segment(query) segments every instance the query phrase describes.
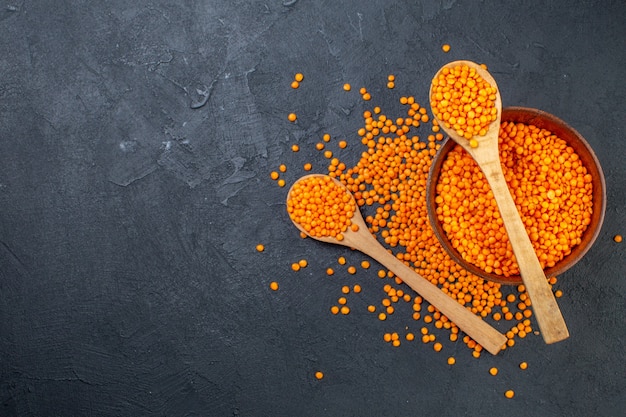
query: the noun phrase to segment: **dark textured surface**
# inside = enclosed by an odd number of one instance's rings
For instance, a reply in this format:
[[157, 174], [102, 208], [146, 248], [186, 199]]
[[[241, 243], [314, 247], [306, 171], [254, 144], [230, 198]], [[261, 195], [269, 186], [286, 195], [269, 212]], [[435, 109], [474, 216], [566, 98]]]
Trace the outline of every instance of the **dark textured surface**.
[[[623, 1], [519, 2], [496, 5], [470, 1], [311, 2], [144, 1], [77, 2], [15, 0], [0, 4], [0, 416], [105, 416], [109, 415], [226, 416], [407, 416], [412, 415], [619, 416], [626, 406], [624, 245], [612, 242], [614, 233], [626, 234], [625, 130], [626, 6]], [[411, 94], [425, 104], [429, 80], [440, 65], [459, 58], [487, 63], [498, 82], [505, 104], [536, 107], [559, 116], [584, 135], [596, 152], [606, 174], [608, 202], [605, 224], [597, 242], [585, 258], [559, 280], [561, 307], [572, 334], [568, 341], [548, 346], [532, 335], [500, 355], [474, 359], [463, 345], [446, 344], [447, 355], [416, 342], [394, 349], [382, 341], [382, 332], [403, 330], [407, 316], [382, 323], [361, 311], [381, 299], [374, 268], [353, 278], [341, 274], [330, 280], [323, 272], [341, 254], [358, 263], [359, 255], [299, 238], [284, 212], [285, 192], [267, 177], [281, 162], [290, 165], [286, 180], [296, 179], [305, 160], [323, 172], [324, 159], [312, 146], [324, 132], [351, 140], [365, 106], [355, 90], [366, 85], [379, 104], [392, 106], [400, 93]], [[350, 316], [336, 317], [327, 313], [342, 284], [358, 281], [365, 287]], [[306, 256], [311, 266], [294, 277], [289, 264]], [[294, 73], [301, 71], [307, 77], [298, 91], [288, 88]], [[397, 93], [385, 91], [386, 74], [397, 75]], [[358, 156], [358, 145], [342, 151], [343, 159], [354, 162]], [[288, 123], [285, 115], [294, 110], [300, 115], [297, 125]], [[268, 282], [279, 280], [281, 291], [270, 293]], [[444, 364], [449, 353], [458, 356], [455, 367]], [[517, 394], [513, 400], [504, 399], [503, 392], [511, 387]], [[303, 147], [298, 155], [288, 149], [295, 141]], [[496, 378], [486, 372], [493, 365], [501, 370]], [[347, 81], [354, 86], [349, 95], [340, 88]], [[321, 382], [313, 378], [317, 369], [327, 374]], [[443, 42], [453, 45], [450, 54], [441, 52]], [[253, 248], [263, 242], [267, 249], [260, 255]], [[530, 364], [524, 373], [516, 366], [523, 360]]]

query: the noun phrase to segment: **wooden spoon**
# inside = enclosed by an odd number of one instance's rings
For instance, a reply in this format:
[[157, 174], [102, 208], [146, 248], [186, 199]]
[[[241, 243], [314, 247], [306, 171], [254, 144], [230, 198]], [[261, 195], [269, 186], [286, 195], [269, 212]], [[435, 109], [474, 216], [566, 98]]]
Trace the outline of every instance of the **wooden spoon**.
[[[490, 124], [487, 133], [483, 136], [474, 136], [479, 145], [473, 148], [467, 139], [461, 136], [452, 128], [447, 128], [443, 121], [434, 116], [441, 128], [456, 142], [460, 145], [471, 155], [483, 172], [491, 188], [518, 264], [522, 279], [532, 303], [532, 307], [542, 335], [545, 342], [549, 344], [566, 339], [569, 335], [564, 319], [544, 273], [508, 187], [501, 166], [498, 147], [498, 140], [502, 107], [501, 98], [498, 90], [495, 102], [497, 110], [497, 119]], [[497, 89], [497, 84], [489, 72], [472, 61], [454, 61], [441, 68], [434, 78], [444, 69], [464, 65], [475, 69], [480, 76]], [[429, 99], [432, 95], [432, 83]]]
[[[398, 259], [383, 247], [370, 232], [360, 212], [356, 210], [351, 220], [353, 224], [359, 225], [358, 231], [354, 231], [349, 228], [343, 233], [344, 237], [341, 241], [331, 237], [319, 237], [311, 236], [300, 224], [293, 222], [298, 229], [314, 239], [324, 242], [342, 245], [358, 250], [374, 259], [394, 273], [425, 299], [453, 322], [463, 331], [492, 354], [496, 355], [508, 339], [487, 323], [460, 304]], [[333, 179], [334, 182], [344, 188], [349, 195], [354, 198], [346, 187], [339, 180]], [[312, 176], [324, 176], [320, 174], [313, 174], [302, 177], [297, 181], [301, 181]], [[292, 185], [287, 198], [289, 200], [293, 186]]]

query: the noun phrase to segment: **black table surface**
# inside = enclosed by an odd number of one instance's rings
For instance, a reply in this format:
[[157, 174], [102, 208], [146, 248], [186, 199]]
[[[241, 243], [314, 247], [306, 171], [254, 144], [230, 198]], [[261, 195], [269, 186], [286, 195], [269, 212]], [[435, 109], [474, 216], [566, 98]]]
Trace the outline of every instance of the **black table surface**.
[[[485, 2], [481, 1], [187, 1], [4, 1], [0, 12], [0, 416], [415, 416], [419, 415], [622, 416], [626, 406], [625, 245], [613, 241], [614, 234], [626, 234], [626, 116], [626, 3], [620, 1]], [[461, 58], [487, 64], [499, 85], [505, 106], [537, 107], [565, 120], [588, 140], [600, 160], [606, 179], [608, 201], [605, 222], [594, 246], [578, 264], [559, 277], [560, 305], [572, 336], [549, 346], [533, 333], [495, 357], [486, 353], [475, 359], [463, 343], [444, 340], [442, 353], [417, 340], [395, 348], [383, 341], [383, 332], [418, 332], [424, 324], [401, 312], [382, 323], [364, 309], [382, 298], [376, 265], [351, 277], [342, 268], [331, 278], [324, 273], [341, 255], [356, 264], [366, 257], [345, 249], [300, 238], [285, 213], [285, 191], [268, 174], [284, 162], [287, 186], [303, 173], [302, 162], [312, 162], [314, 172], [324, 172], [327, 161], [314, 147], [325, 132], [350, 144], [338, 153], [345, 161], [356, 161], [363, 150], [356, 132], [364, 110], [378, 104], [392, 115], [400, 95], [411, 95], [426, 106], [430, 78], [441, 65]], [[351, 314], [334, 316], [329, 311], [344, 284], [361, 283], [363, 292], [350, 295]], [[296, 275], [290, 264], [305, 257], [310, 264]], [[298, 71], [306, 77], [297, 91], [289, 86]], [[358, 89], [366, 86], [373, 100], [362, 101]], [[396, 88], [386, 89], [388, 74], [396, 75]], [[299, 114], [296, 124], [286, 120], [290, 111]], [[281, 284], [277, 292], [268, 290], [271, 280]], [[513, 400], [503, 396], [508, 388], [516, 391]], [[450, 355], [458, 361], [451, 367], [445, 362]], [[494, 377], [487, 371], [493, 366], [501, 371]], [[259, 242], [266, 246], [261, 254], [254, 249]]]

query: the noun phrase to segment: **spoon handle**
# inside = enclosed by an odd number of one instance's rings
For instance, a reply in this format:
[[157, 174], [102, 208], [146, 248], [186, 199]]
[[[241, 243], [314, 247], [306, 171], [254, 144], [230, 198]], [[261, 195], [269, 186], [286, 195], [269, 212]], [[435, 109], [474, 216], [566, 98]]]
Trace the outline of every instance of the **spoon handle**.
[[360, 244], [355, 248], [368, 255], [390, 270], [432, 305], [445, 315], [462, 330], [489, 352], [496, 356], [508, 339], [487, 323], [439, 289], [439, 288], [420, 275], [389, 252], [368, 232], [361, 235]]
[[[569, 338], [569, 333], [564, 319], [541, 266], [506, 182], [500, 163], [499, 158], [490, 158], [489, 160], [477, 161], [489, 183], [514, 252], [519, 267], [522, 280], [530, 298], [535, 316], [544, 340], [548, 344], [554, 343]], [[472, 155], [476, 158], [480, 155]]]

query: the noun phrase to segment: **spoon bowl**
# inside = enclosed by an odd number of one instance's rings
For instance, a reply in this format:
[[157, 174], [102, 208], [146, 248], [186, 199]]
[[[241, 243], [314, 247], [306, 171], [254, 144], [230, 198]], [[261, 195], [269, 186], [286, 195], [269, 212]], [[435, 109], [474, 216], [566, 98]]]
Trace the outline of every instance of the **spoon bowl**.
[[[343, 237], [341, 240], [328, 236], [314, 236], [306, 230], [303, 226], [292, 219], [294, 225], [308, 236], [319, 241], [346, 246], [359, 251], [371, 257], [391, 271], [410, 287], [458, 326], [462, 330], [489, 352], [495, 355], [501, 350], [507, 339], [494, 328], [446, 294], [433, 284], [398, 259], [380, 244], [370, 232], [358, 208], [351, 218], [351, 223], [359, 227], [356, 231], [349, 227], [342, 233]], [[287, 196], [287, 202], [291, 199], [294, 185], [311, 177], [328, 177], [321, 174], [311, 174], [300, 178], [290, 189]], [[339, 181], [333, 178], [332, 181], [346, 192], [354, 203], [354, 198], [347, 188]]]
[[[474, 69], [476, 73], [496, 89], [496, 97], [494, 104], [497, 111], [496, 118], [489, 125], [485, 135], [472, 137], [475, 141], [472, 146], [468, 139], [458, 134], [456, 130], [448, 127], [444, 121], [438, 118], [434, 108], [433, 113], [439, 125], [446, 133], [452, 139], [465, 149], [472, 157], [483, 172], [490, 186], [495, 199], [517, 261], [522, 279], [532, 303], [532, 307], [542, 335], [545, 342], [551, 344], [565, 339], [570, 336], [565, 322], [531, 242], [508, 187], [501, 166], [498, 147], [498, 139], [502, 109], [501, 97], [494, 79], [488, 71], [476, 63], [469, 61], [454, 61], [441, 68], [433, 79], [437, 80], [442, 71], [462, 65]], [[429, 95], [433, 107], [433, 83]]]

